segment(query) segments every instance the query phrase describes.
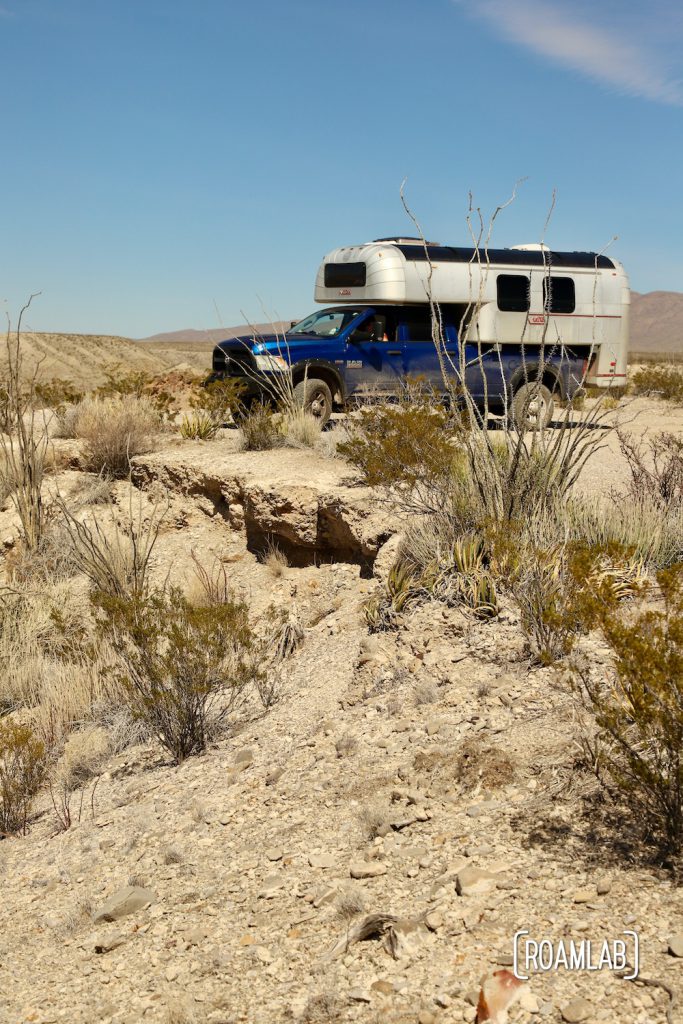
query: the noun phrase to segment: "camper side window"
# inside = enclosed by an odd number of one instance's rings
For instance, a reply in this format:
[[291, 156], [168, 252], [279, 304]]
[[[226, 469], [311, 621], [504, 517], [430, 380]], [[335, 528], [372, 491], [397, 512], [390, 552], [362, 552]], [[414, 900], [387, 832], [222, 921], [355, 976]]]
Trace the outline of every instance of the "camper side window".
[[497, 278], [497, 301], [498, 309], [502, 311], [527, 312], [530, 307], [530, 277], [522, 275], [499, 274]]
[[568, 277], [557, 277], [552, 276], [543, 278], [544, 312], [566, 314], [573, 313], [575, 309], [575, 284], [573, 279]]

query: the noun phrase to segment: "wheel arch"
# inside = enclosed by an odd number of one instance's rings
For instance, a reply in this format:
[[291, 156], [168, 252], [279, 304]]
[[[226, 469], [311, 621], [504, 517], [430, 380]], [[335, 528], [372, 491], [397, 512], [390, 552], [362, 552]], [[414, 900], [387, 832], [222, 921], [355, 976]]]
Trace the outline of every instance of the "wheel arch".
[[342, 403], [346, 398], [346, 391], [343, 378], [337, 367], [325, 362], [307, 361], [295, 364], [292, 368], [292, 383], [294, 387], [306, 378], [311, 379], [317, 378], [324, 381], [330, 389], [333, 399], [338, 394]]

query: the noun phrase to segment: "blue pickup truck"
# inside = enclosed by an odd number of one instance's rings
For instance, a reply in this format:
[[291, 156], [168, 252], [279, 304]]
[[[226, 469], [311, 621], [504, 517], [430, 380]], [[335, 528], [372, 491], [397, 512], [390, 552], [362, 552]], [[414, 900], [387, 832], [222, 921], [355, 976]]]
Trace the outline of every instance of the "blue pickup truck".
[[[429, 304], [412, 306], [347, 304], [320, 309], [294, 325], [282, 336], [241, 337], [219, 342], [213, 351], [213, 378], [236, 377], [244, 384], [243, 400], [246, 407], [254, 401], [279, 394], [278, 377], [290, 373], [296, 399], [325, 424], [335, 408], [342, 409], [366, 395], [394, 395], [408, 376], [422, 378], [438, 392], [446, 392], [436, 347], [433, 341]], [[585, 353], [568, 351], [564, 345], [556, 351], [536, 345], [472, 344], [465, 345], [466, 387], [483, 410], [496, 414], [509, 410], [523, 428], [548, 424], [553, 414], [553, 397], [570, 398], [580, 384], [585, 372]], [[463, 308], [441, 306], [446, 353], [459, 365], [458, 340]]]

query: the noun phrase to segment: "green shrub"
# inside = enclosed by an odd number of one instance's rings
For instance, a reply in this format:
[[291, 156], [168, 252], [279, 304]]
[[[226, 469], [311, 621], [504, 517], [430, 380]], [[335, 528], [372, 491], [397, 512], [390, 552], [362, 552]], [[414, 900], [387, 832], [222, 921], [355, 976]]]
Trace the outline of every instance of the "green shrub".
[[596, 769], [603, 783], [625, 801], [650, 834], [660, 839], [667, 852], [680, 855], [683, 842], [683, 564], [657, 573], [662, 600], [660, 609], [642, 611], [631, 619], [614, 606], [599, 609], [599, 619], [603, 634], [614, 656], [613, 673], [595, 672], [587, 665], [574, 666], [574, 678], [586, 702], [595, 715], [598, 731], [596, 739], [589, 744]]
[[68, 405], [72, 405], [82, 401], [83, 393], [75, 388], [70, 381], [56, 378], [49, 381], [35, 383], [35, 400], [37, 405], [55, 410], [58, 414], [63, 412]]
[[650, 365], [641, 368], [632, 375], [631, 386], [634, 393], [641, 395], [655, 395], [665, 400], [679, 404], [683, 402], [683, 368], [672, 365]]
[[47, 761], [45, 746], [27, 726], [5, 719], [0, 721], [0, 833], [11, 833], [25, 831], [32, 803], [45, 777]]
[[99, 630], [117, 652], [120, 665], [114, 672], [125, 689], [132, 714], [155, 734], [176, 763], [202, 751], [236, 706], [247, 685], [257, 674], [254, 659], [256, 649], [247, 606], [237, 600], [208, 607], [192, 606], [177, 587], [166, 592], [124, 598], [101, 595], [96, 602], [103, 613], [98, 620]]
[[228, 378], [205, 382], [196, 388], [190, 399], [190, 405], [196, 411], [203, 414], [215, 424], [217, 428], [232, 418], [233, 414], [239, 412], [241, 405], [241, 398], [245, 389], [244, 383], [233, 378]]

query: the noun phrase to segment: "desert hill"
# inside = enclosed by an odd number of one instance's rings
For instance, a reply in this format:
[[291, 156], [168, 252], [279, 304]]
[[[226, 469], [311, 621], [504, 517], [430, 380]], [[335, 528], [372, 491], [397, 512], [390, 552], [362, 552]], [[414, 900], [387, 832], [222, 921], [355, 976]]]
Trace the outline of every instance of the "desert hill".
[[[631, 292], [631, 349], [636, 352], [649, 353], [683, 353], [683, 292], [654, 291], [649, 293]], [[185, 346], [201, 343], [208, 347], [220, 340], [252, 333], [271, 333], [273, 329], [284, 330], [289, 326], [289, 321], [283, 321], [273, 324], [236, 325], [231, 327], [206, 330], [187, 329], [153, 335], [139, 341], [161, 345], [181, 344]]]
[[168, 359], [154, 351], [150, 351], [128, 339], [116, 336], [21, 332], [21, 348], [24, 370], [27, 375], [36, 371], [38, 380], [68, 379], [78, 386], [96, 386], [104, 382], [108, 371], [126, 373], [136, 371], [156, 373], [167, 369], [170, 364]]
[[632, 291], [631, 324], [631, 350], [639, 352], [683, 353], [683, 293], [659, 291], [642, 294]]

